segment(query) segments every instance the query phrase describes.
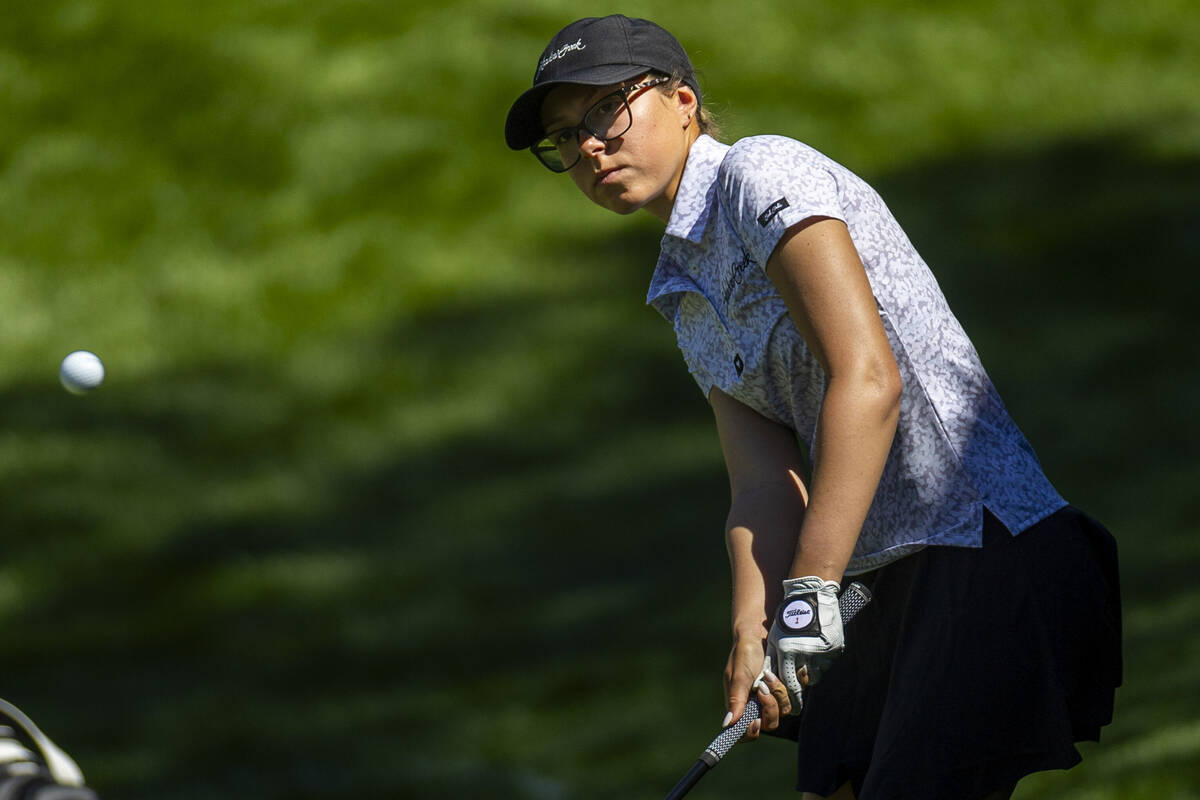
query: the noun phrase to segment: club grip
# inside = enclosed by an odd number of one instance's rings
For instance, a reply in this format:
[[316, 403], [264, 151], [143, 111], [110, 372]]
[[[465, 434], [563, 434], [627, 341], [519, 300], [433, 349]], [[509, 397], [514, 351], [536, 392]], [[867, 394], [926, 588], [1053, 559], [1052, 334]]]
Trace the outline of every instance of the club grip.
[[839, 597], [839, 610], [844, 624], [859, 613], [871, 600], [871, 593], [864, 584], [857, 582], [853, 582], [845, 589]]
[[751, 723], [759, 718], [761, 713], [761, 707], [755, 699], [749, 699], [741, 717], [717, 736], [709, 745], [699, 758], [711, 767], [724, 757], [734, 744], [742, 738]]

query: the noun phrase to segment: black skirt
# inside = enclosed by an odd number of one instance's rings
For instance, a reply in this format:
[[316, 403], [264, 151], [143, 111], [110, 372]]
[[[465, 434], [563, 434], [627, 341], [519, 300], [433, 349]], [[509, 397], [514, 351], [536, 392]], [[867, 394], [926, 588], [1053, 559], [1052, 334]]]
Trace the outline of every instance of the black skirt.
[[901, 800], [905, 798], [976, 800], [1039, 770], [1068, 768], [1081, 761], [1074, 742], [1099, 739], [1100, 728], [1111, 721], [1115, 689], [1122, 681], [1120, 601], [1115, 539], [1104, 528], [1074, 508], [1066, 508], [1014, 537], [991, 515], [986, 513], [982, 549], [931, 547], [856, 578], [871, 588], [874, 599], [845, 629], [847, 650], [806, 694], [804, 710], [793, 732], [799, 743], [798, 790], [828, 795], [850, 780], [859, 800]]

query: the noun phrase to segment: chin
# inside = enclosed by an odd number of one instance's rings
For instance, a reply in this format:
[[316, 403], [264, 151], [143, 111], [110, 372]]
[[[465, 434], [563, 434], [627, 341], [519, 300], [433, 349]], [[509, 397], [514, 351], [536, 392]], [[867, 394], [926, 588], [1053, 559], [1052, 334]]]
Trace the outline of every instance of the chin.
[[620, 196], [612, 198], [599, 197], [595, 196], [591, 199], [598, 205], [617, 214], [624, 215], [632, 214], [642, 208], [645, 204], [644, 202]]

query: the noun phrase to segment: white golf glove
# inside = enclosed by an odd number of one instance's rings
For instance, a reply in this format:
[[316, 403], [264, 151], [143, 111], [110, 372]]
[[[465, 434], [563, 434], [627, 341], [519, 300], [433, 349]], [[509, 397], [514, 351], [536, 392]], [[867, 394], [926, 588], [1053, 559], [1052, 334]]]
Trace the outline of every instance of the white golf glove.
[[844, 648], [843, 622], [838, 602], [840, 584], [811, 576], [783, 581], [784, 595], [768, 637], [767, 648], [767, 671], [775, 668], [788, 690], [792, 704], [792, 715], [801, 710], [803, 686], [816, 684], [821, 673]]

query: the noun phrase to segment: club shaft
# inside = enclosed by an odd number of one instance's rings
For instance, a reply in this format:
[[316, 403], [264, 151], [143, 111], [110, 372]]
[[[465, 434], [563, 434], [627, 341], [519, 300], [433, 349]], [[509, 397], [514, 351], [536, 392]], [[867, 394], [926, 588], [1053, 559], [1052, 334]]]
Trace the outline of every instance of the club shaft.
[[665, 800], [681, 800], [710, 768], [708, 764], [702, 759], [698, 759], [692, 767], [675, 786], [667, 796]]

